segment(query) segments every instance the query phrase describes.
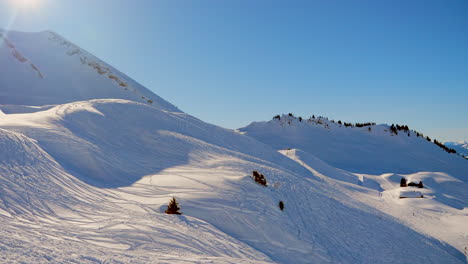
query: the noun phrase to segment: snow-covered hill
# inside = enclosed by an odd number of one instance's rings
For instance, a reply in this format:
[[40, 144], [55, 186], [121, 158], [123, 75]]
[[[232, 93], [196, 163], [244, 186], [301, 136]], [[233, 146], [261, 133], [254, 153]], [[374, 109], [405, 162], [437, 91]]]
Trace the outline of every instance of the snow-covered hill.
[[[400, 167], [390, 168], [394, 163], [387, 161], [388, 173], [383, 175], [347, 171], [306, 148], [306, 144], [297, 149], [278, 148], [271, 142], [264, 143], [252, 136], [208, 124], [179, 110], [121, 74], [119, 78], [155, 102], [151, 103], [130, 92], [79, 58], [83, 54], [101, 65], [106, 65], [53, 33], [25, 33], [9, 32], [6, 36], [18, 52], [36, 65], [43, 77], [28, 72], [33, 67], [18, 59], [11, 47], [7, 53], [3, 45], [0, 54], [2, 69], [7, 57], [16, 64], [0, 80], [0, 219], [0, 258], [2, 263], [329, 263], [465, 263], [463, 251], [468, 235], [466, 224], [467, 214], [466, 180], [456, 174], [465, 167], [444, 171], [418, 171], [403, 175]], [[426, 187], [423, 191], [427, 198], [418, 201], [398, 199], [399, 182], [403, 176], [412, 181], [424, 180]], [[163, 214], [167, 204], [172, 197], [177, 197], [183, 215]], [[266, 176], [269, 186], [264, 187], [254, 182], [250, 176], [255, 169]], [[347, 138], [358, 140], [347, 144], [349, 149], [361, 149], [356, 145], [366, 138], [350, 132]], [[383, 148], [393, 141], [384, 141], [384, 127], [374, 142]], [[56, 76], [46, 86], [40, 83], [55, 72]], [[82, 52], [67, 55], [68, 45]], [[415, 153], [424, 152], [427, 144], [415, 142], [415, 146], [423, 148]], [[53, 55], [48, 57], [36, 54], [40, 50]], [[82, 76], [75, 79], [70, 77], [75, 70]], [[448, 152], [439, 157], [449, 163]], [[75, 85], [82, 77], [87, 85]], [[281, 200], [286, 205], [283, 212], [278, 205]], [[30, 85], [40, 90], [29, 93]]]
[[407, 174], [425, 171], [445, 172], [467, 181], [468, 162], [458, 155], [448, 153], [434, 143], [430, 142], [423, 136], [417, 136], [417, 132], [409, 130], [400, 130], [393, 134], [389, 125], [369, 125], [361, 127], [351, 127], [320, 117], [305, 119], [287, 115], [283, 115], [266, 122], [255, 122], [244, 128], [238, 129], [243, 133], [273, 147], [278, 150], [290, 148], [296, 148], [309, 153], [335, 167], [353, 172], [372, 174], [397, 173]]
[[[350, 193], [337, 187], [342, 184], [335, 182], [324, 182], [318, 173], [310, 172], [300, 165], [270, 148], [248, 137], [204, 123], [186, 114], [167, 112], [144, 104], [120, 100], [108, 99], [70, 103], [35, 113], [7, 115], [1, 119], [0, 126], [7, 131], [7, 146], [14, 145], [5, 152], [2, 189], [8, 190], [2, 210], [19, 222], [32, 221], [72, 237], [78, 236], [85, 250], [78, 257], [94, 256], [91, 252], [94, 244], [144, 257], [148, 256], [146, 251], [134, 252], [135, 243], [143, 243], [143, 248], [160, 249], [183, 246], [179, 252], [197, 252], [202, 256], [236, 256], [242, 259], [267, 260], [265, 254], [275, 261], [287, 263], [379, 261], [382, 256], [391, 261], [404, 261], [412, 257], [398, 255], [397, 250], [410, 249], [433, 260], [458, 262], [456, 251], [414, 231], [404, 225], [358, 201], [350, 199]], [[194, 228], [184, 227], [188, 235], [180, 239], [172, 231], [180, 217], [161, 214], [167, 201], [175, 195], [180, 201], [186, 223]], [[248, 175], [255, 169], [266, 174], [271, 186], [266, 188], [253, 182]], [[234, 243], [248, 244], [257, 250], [244, 246], [253, 253], [236, 255], [228, 247], [240, 247]], [[217, 228], [227, 236], [221, 244], [225, 251], [219, 252], [220, 241], [208, 238]], [[151, 239], [127, 238], [136, 235], [133, 226], [138, 230], [150, 229]], [[195, 227], [205, 222], [210, 226], [206, 234]], [[283, 213], [277, 206], [280, 199], [286, 203], [286, 209]], [[406, 241], [394, 245], [396, 237], [405, 237]], [[187, 242], [197, 236], [203, 237], [199, 243]], [[370, 199], [378, 199], [377, 192], [371, 192]], [[414, 241], [428, 241], [422, 245]], [[422, 257], [414, 255], [414, 261]], [[76, 227], [85, 227], [72, 232]], [[185, 241], [175, 243], [174, 239]]]
[[[468, 162], [460, 155], [449, 153], [420, 133], [403, 126], [377, 125], [373, 123], [354, 125], [333, 121], [323, 117], [313, 117], [306, 119], [289, 114], [274, 117], [270, 122], [255, 122], [244, 128], [238, 129], [239, 133], [247, 135], [273, 147], [325, 181], [335, 180], [348, 183], [377, 191], [383, 204], [375, 203], [367, 197], [361, 197], [362, 192], [355, 192], [350, 196], [397, 218], [418, 230], [450, 243], [463, 250], [468, 240], [468, 209], [467, 182]], [[420, 200], [399, 200], [400, 193], [422, 191], [425, 198]], [[410, 182], [424, 181], [426, 187], [421, 189], [409, 187], [399, 188], [400, 178], [405, 178]]]

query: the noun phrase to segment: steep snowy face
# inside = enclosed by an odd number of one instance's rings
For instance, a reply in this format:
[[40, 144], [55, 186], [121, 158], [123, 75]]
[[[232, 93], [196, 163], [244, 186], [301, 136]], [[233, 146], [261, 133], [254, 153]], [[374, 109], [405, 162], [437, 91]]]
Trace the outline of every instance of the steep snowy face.
[[176, 107], [156, 95], [124, 74], [77, 46], [55, 33], [48, 31], [36, 33], [30, 33], [7, 31], [0, 30], [0, 104], [7, 105], [24, 105], [35, 106], [57, 104], [93, 99], [125, 99], [149, 104], [171, 112], [181, 112]]
[[342, 124], [320, 117], [307, 119], [297, 118], [293, 116], [284, 115], [267, 122], [255, 122], [246, 127], [239, 129], [239, 131], [279, 150], [290, 148], [296, 148], [314, 155], [332, 166], [352, 172], [372, 174], [397, 173], [409, 174], [424, 171], [434, 171], [445, 172], [465, 180], [468, 169], [468, 162], [458, 155], [448, 153], [419, 133], [403, 127], [399, 130], [395, 128], [393, 132], [389, 125], [364, 124], [360, 127]]
[[461, 155], [468, 156], [468, 142], [466, 141], [459, 141], [457, 142], [446, 142], [445, 145], [450, 148], [454, 149]]

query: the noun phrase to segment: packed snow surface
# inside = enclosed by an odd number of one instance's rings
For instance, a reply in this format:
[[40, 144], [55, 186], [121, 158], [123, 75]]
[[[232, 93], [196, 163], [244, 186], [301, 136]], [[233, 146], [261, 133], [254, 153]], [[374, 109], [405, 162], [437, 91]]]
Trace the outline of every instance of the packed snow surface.
[[[283, 125], [257, 125], [239, 132], [208, 124], [181, 111], [93, 56], [51, 32], [34, 33], [4, 32], [0, 52], [0, 205], [0, 263], [466, 263], [463, 249], [467, 244], [467, 190], [464, 160], [416, 138], [386, 135], [385, 126], [377, 126], [373, 133], [330, 126], [303, 132], [302, 122], [296, 126], [298, 139]], [[425, 188], [416, 190], [425, 194], [423, 199], [399, 199], [399, 193], [414, 189], [398, 187], [402, 176], [413, 182], [424, 181]], [[164, 215], [168, 201], [176, 196], [183, 215]], [[269, 186], [260, 186], [250, 177], [255, 169], [266, 176]], [[129, 89], [99, 73], [99, 69], [114, 73]], [[390, 154], [404, 152], [393, 146], [396, 142], [412, 153], [396, 158]], [[82, 63], [81, 59], [98, 63], [98, 67]], [[279, 201], [284, 201], [284, 212], [278, 208]], [[413, 158], [414, 167], [404, 158]], [[36, 70], [25, 62], [34, 62]], [[328, 144], [334, 137], [337, 142]], [[381, 161], [382, 157], [394, 160]]]

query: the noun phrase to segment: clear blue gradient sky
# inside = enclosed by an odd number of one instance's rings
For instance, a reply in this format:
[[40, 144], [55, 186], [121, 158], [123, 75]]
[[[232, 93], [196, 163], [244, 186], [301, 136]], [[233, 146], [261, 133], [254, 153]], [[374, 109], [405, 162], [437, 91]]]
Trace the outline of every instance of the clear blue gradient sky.
[[23, 9], [15, 8], [11, 0], [0, 0], [0, 28], [27, 31], [53, 30], [119, 69], [183, 110], [205, 121], [229, 128], [238, 128], [254, 121], [271, 119], [275, 114], [291, 112], [307, 117], [313, 114], [353, 122], [374, 121], [378, 123], [392, 123], [407, 124], [412, 128], [443, 141], [468, 139], [468, 0], [383, 1], [375, 0], [361, 1], [339, 0], [305, 1], [241, 0], [224, 1], [216, 0], [197, 1], [121, 0], [38, 0], [37, 8]]

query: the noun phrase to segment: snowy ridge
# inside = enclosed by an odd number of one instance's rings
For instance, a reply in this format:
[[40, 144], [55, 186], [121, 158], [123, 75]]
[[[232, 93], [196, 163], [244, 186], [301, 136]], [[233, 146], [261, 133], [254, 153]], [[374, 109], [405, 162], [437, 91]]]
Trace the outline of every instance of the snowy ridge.
[[384, 124], [359, 127], [346, 126], [322, 117], [303, 119], [287, 115], [281, 115], [267, 122], [254, 122], [246, 127], [239, 129], [239, 131], [279, 150], [290, 148], [296, 148], [314, 155], [332, 166], [352, 172], [373, 174], [396, 173], [408, 174], [423, 171], [437, 171], [446, 172], [467, 181], [468, 163], [460, 156], [448, 153], [436, 145], [430, 142], [423, 136], [412, 130], [400, 130], [395, 135], [390, 126]]
[[0, 84], [2, 88], [0, 92], [0, 104], [9, 105], [21, 105], [38, 106], [56, 104], [93, 99], [117, 98], [147, 103], [174, 112], [181, 112], [177, 108], [164, 100], [119, 71], [55, 33], [47, 31], [37, 33], [9, 32], [0, 32]]
[[[66, 54], [69, 56], [75, 56], [79, 57], [81, 63], [89, 66], [96, 70], [97, 73], [102, 75], [107, 74], [109, 79], [113, 80], [120, 86], [128, 89], [128, 84], [115, 75], [115, 73], [101, 61], [95, 57], [85, 51], [84, 51], [74, 44], [68, 41], [62, 37], [55, 33], [49, 31], [49, 40], [52, 40], [60, 46], [66, 47]], [[133, 89], [131, 90], [134, 92], [136, 91]]]
[[[16, 48], [6, 36], [0, 31], [0, 43], [3, 42], [8, 49], [9, 47], [12, 56], [21, 63], [27, 63], [28, 61], [28, 59], [23, 56]], [[43, 79], [44, 77], [43, 75], [37, 67], [32, 63], [30, 63], [31, 69], [35, 71], [38, 75], [39, 78]]]

